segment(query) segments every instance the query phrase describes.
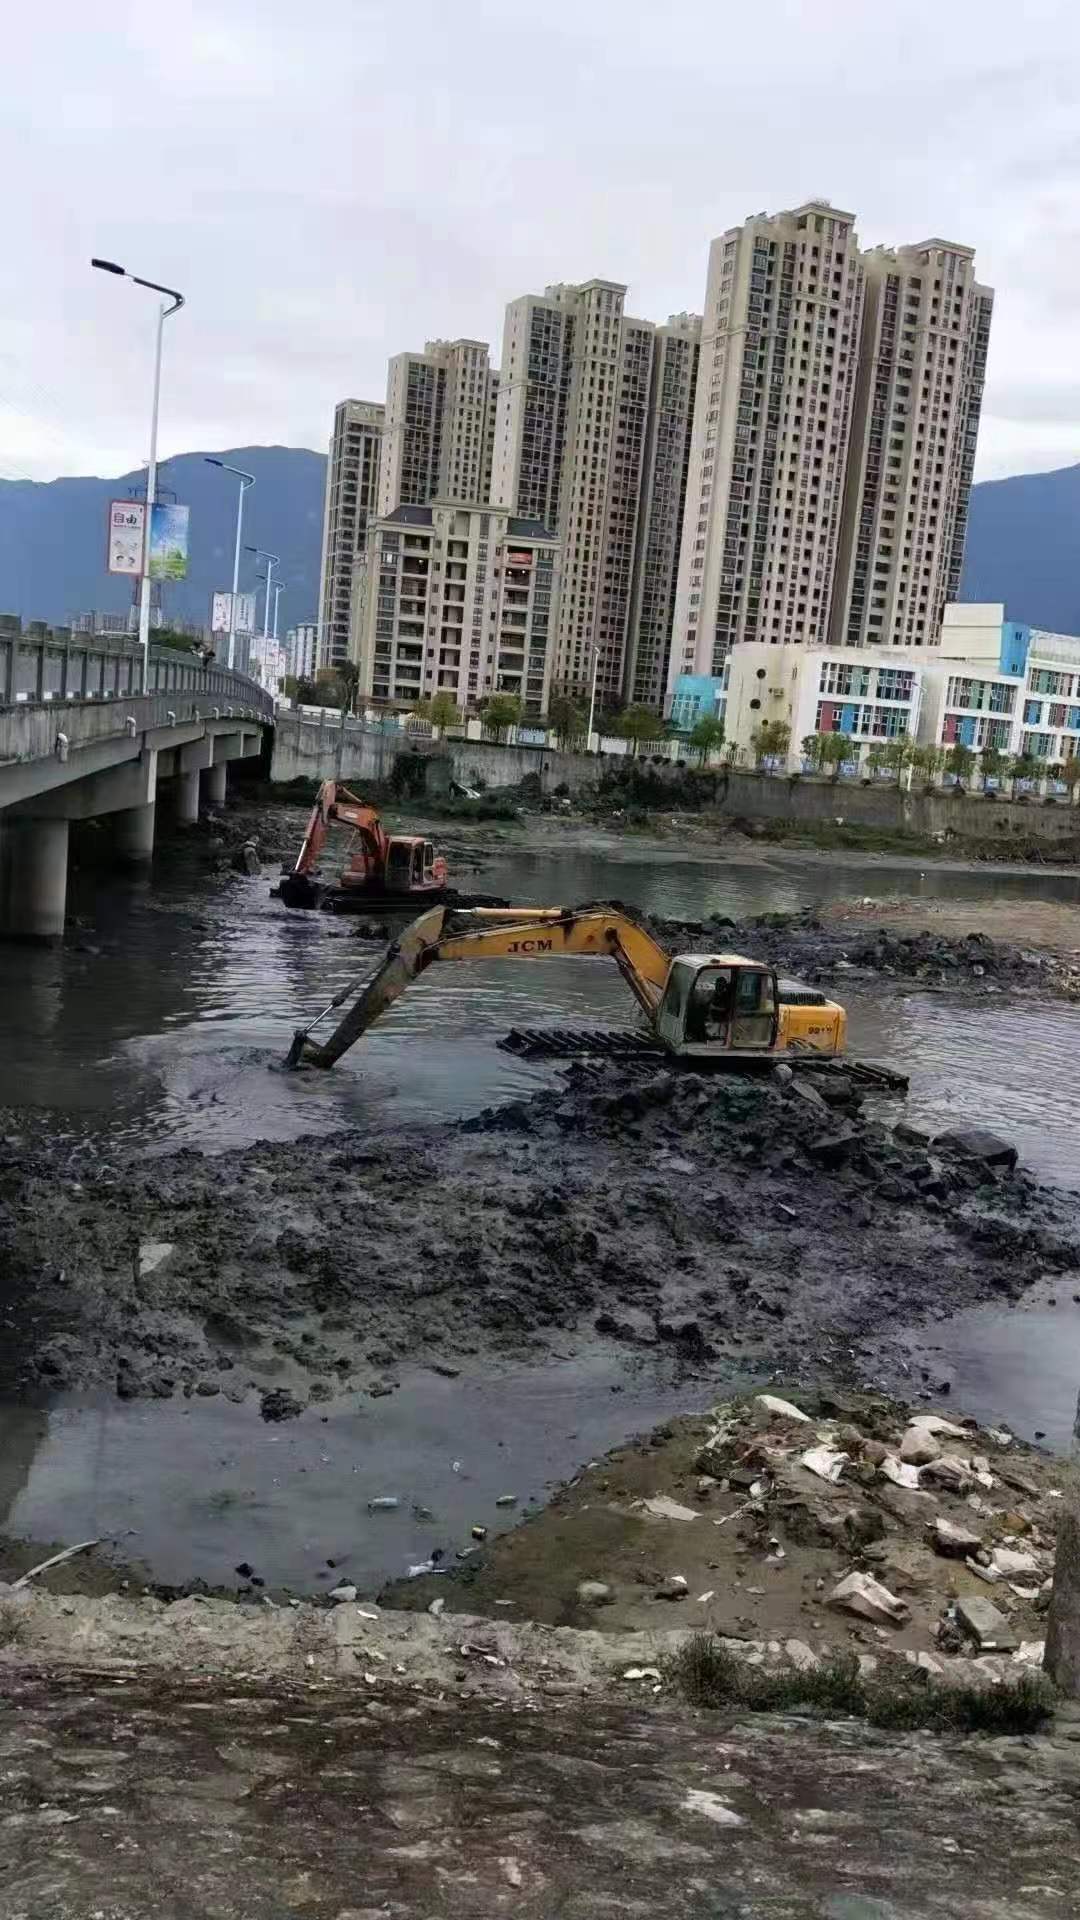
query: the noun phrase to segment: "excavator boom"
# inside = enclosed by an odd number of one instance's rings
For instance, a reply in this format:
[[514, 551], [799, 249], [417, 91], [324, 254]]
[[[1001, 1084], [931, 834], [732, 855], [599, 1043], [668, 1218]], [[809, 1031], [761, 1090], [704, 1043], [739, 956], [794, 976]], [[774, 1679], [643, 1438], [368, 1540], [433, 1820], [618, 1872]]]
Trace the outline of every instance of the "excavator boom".
[[[288, 1065], [309, 1064], [329, 1068], [364, 1034], [419, 974], [436, 961], [575, 956], [613, 957], [646, 1015], [653, 1021], [662, 1000], [670, 968], [670, 957], [638, 920], [625, 910], [597, 905], [578, 909], [517, 907], [464, 910], [439, 906], [419, 916], [389, 949], [383, 961], [324, 1045], [311, 1042], [311, 1028], [297, 1032], [288, 1059]], [[319, 1019], [345, 1001], [352, 989], [346, 989]]]

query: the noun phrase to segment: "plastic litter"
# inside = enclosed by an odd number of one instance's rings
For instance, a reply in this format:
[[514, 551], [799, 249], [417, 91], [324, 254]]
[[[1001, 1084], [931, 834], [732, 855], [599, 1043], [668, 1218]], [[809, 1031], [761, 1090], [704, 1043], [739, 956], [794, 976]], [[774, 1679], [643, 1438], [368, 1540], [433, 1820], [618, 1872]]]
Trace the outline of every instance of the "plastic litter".
[[845, 1465], [850, 1464], [850, 1456], [846, 1453], [823, 1445], [809, 1449], [799, 1456], [799, 1463], [821, 1479], [834, 1484], [840, 1480]]
[[653, 1667], [631, 1667], [623, 1671], [622, 1678], [626, 1680], [633, 1680], [652, 1679], [657, 1681], [661, 1679], [660, 1669]]
[[693, 1521], [700, 1517], [699, 1511], [686, 1506], [665, 1495], [656, 1495], [634, 1503], [637, 1509], [647, 1512], [656, 1517], [679, 1521]]
[[895, 1484], [915, 1492], [921, 1492], [919, 1469], [912, 1464], [901, 1462], [895, 1455], [888, 1455], [881, 1463], [880, 1471], [884, 1476]]
[[437, 1619], [441, 1615], [445, 1607], [445, 1600], [441, 1595], [431, 1601], [427, 1609], [428, 1613]]
[[368, 1512], [384, 1512], [396, 1511], [400, 1504], [397, 1496], [380, 1496], [368, 1501]]
[[769, 1394], [755, 1395], [754, 1404], [771, 1418], [781, 1418], [809, 1423], [809, 1416], [790, 1402]]
[[897, 1625], [905, 1623], [911, 1615], [907, 1605], [871, 1576], [862, 1572], [854, 1571], [838, 1583], [830, 1596], [829, 1604], [874, 1621]]

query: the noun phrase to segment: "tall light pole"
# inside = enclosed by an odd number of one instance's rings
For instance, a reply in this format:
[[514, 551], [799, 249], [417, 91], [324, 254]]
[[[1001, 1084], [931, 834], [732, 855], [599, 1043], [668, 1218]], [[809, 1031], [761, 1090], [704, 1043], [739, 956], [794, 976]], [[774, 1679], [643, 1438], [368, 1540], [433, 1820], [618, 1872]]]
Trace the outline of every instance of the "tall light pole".
[[212, 456], [205, 456], [206, 462], [239, 478], [241, 482], [238, 497], [231, 602], [228, 655], [228, 666], [231, 671], [235, 664], [236, 619], [244, 503], [244, 496], [247, 488], [255, 484], [255, 476]]
[[139, 623], [139, 634], [142, 653], [142, 690], [144, 694], [148, 691], [149, 628], [150, 624], [150, 549], [152, 514], [156, 498], [157, 470], [157, 438], [164, 321], [185, 305], [184, 296], [176, 290], [134, 275], [114, 262], [92, 257], [91, 264], [93, 268], [131, 279], [133, 283], [167, 296], [171, 304], [161, 304], [158, 314], [146, 499]]
[[587, 738], [587, 746], [590, 751], [594, 724], [598, 671], [600, 659], [600, 652], [599, 648], [594, 647], [594, 652]]
[[272, 590], [272, 578], [274, 566], [279, 564], [280, 556], [247, 544], [245, 550], [256, 555], [256, 557], [267, 561], [267, 573], [265, 577], [266, 593], [264, 608], [264, 621], [263, 638], [265, 644], [269, 639], [270, 598]]

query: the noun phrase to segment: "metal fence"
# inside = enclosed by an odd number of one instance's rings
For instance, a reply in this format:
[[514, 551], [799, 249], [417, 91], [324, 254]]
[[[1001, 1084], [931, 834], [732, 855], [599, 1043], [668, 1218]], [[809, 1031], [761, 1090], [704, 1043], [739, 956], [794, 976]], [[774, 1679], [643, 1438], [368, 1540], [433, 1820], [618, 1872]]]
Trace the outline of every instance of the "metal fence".
[[[24, 630], [15, 616], [0, 616], [0, 708], [51, 702], [100, 701], [138, 697], [142, 692], [142, 652], [137, 639], [79, 633], [34, 622]], [[268, 720], [273, 718], [274, 706], [271, 695], [250, 678], [214, 663], [206, 665], [198, 656], [150, 644], [148, 693], [211, 694], [255, 711]]]

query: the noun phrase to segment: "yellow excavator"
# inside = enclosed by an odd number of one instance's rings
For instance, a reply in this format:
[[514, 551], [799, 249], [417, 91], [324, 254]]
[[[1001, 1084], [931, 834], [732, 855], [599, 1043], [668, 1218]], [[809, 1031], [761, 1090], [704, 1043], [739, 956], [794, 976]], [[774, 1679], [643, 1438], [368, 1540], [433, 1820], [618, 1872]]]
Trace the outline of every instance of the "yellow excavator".
[[309, 1026], [296, 1032], [286, 1064], [329, 1068], [366, 1032], [417, 976], [436, 962], [574, 956], [613, 959], [646, 1016], [654, 1040], [666, 1054], [697, 1068], [710, 1064], [748, 1066], [769, 1057], [836, 1056], [844, 1052], [846, 1011], [819, 991], [779, 977], [770, 965], [732, 953], [670, 955], [634, 915], [621, 907], [592, 905], [579, 908], [545, 907], [458, 909], [437, 905], [418, 917], [388, 950], [383, 961], [323, 1045], [310, 1039], [315, 1027], [354, 995], [355, 983], [346, 987]]

